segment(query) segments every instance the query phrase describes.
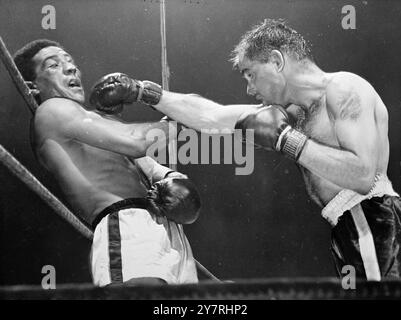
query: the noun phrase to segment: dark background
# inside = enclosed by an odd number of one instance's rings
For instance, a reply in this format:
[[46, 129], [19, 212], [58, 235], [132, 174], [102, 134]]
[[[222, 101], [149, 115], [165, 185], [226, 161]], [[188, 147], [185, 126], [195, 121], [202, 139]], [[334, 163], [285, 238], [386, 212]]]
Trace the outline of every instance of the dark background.
[[[391, 152], [388, 174], [397, 191], [401, 191], [400, 167], [401, 153], [400, 137], [401, 5], [399, 1], [353, 1], [213, 0], [167, 0], [166, 14], [168, 59], [171, 73], [170, 90], [187, 93], [195, 92], [224, 104], [256, 102], [245, 95], [246, 84], [228, 61], [230, 52], [242, 34], [264, 18], [284, 18], [313, 44], [314, 57], [324, 71], [331, 72], [343, 70], [357, 73], [368, 80], [376, 89], [387, 106], [390, 117], [389, 133]], [[185, 228], [196, 258], [222, 279], [273, 277], [335, 276], [329, 249], [330, 228], [320, 216], [319, 210], [307, 197], [300, 174], [294, 164], [274, 153], [256, 152], [254, 174], [247, 176], [235, 176], [234, 165], [201, 165], [179, 166], [179, 170], [189, 175], [199, 187], [204, 205], [200, 219], [194, 224]], [[94, 1], [14, 1], [0, 0], [0, 34], [12, 53], [29, 41], [39, 38], [49, 38], [60, 42], [74, 57], [83, 72], [84, 85], [88, 89], [97, 78], [109, 72], [121, 71], [137, 78], [161, 82], [159, 2], [146, 0]], [[88, 258], [90, 243], [59, 217], [0, 164], [1, 259], [0, 264], [0, 284], [39, 284], [42, 277], [41, 270], [44, 265], [54, 265], [57, 273], [57, 283], [90, 282]], [[30, 148], [28, 131], [31, 114], [16, 90], [3, 65], [0, 65], [0, 143], [6, 148], [58, 197], [63, 198], [54, 180], [37, 163]], [[135, 109], [126, 110], [125, 119], [138, 121], [161, 119], [158, 112], [138, 105]], [[354, 5], [356, 10], [356, 30], [343, 30], [341, 24], [343, 5]], [[42, 30], [42, 6], [52, 4], [56, 9], [56, 30]]]

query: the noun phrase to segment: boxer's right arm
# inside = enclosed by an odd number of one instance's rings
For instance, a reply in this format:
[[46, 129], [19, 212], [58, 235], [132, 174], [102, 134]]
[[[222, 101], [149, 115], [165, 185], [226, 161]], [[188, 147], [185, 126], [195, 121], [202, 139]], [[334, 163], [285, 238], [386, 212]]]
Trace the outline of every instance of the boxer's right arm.
[[175, 178], [168, 177], [153, 184], [151, 188], [148, 191], [147, 198], [149, 205], [148, 210], [158, 216], [163, 216], [170, 220], [180, 224], [190, 224], [196, 221], [199, 216], [201, 207], [201, 201], [199, 192], [197, 188], [191, 180], [187, 178]]
[[39, 134], [46, 137], [53, 136], [65, 140], [75, 140], [91, 146], [129, 156], [134, 157], [142, 157], [146, 155], [146, 150], [155, 141], [152, 139], [148, 139], [147, 135], [151, 130], [155, 130], [154, 134], [164, 139], [168, 137], [168, 123], [164, 122], [144, 123], [133, 123], [129, 124], [111, 120], [103, 117], [93, 112], [89, 112], [80, 107], [76, 102], [67, 99], [59, 98], [46, 100], [37, 111], [35, 118], [35, 127], [39, 129]]
[[147, 198], [150, 205], [148, 210], [159, 216], [164, 216], [171, 220], [181, 224], [189, 224], [195, 222], [199, 216], [201, 203], [199, 193], [195, 185], [189, 180], [187, 176], [162, 165], [157, 162], [152, 158], [147, 156], [134, 160], [142, 181], [148, 190]]
[[261, 105], [222, 105], [210, 100], [194, 94], [185, 94], [163, 91], [163, 94], [159, 103], [153, 106], [154, 108], [186, 126], [197, 130], [208, 129], [228, 129], [229, 131], [233, 131], [236, 123], [241, 118], [261, 107]]

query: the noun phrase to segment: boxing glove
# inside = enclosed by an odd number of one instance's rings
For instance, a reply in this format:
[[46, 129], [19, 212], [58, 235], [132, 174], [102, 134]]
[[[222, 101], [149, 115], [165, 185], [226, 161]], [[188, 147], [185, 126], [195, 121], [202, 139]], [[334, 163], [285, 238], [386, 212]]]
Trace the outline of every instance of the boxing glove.
[[141, 102], [150, 105], [154, 105], [158, 103], [162, 95], [162, 88], [158, 84], [148, 81], [141, 81], [133, 79], [122, 73], [113, 73], [104, 76], [95, 83], [92, 88], [89, 99], [90, 104], [96, 107], [97, 110], [110, 114], [113, 114], [121, 111], [123, 104], [129, 104], [135, 102]]
[[201, 205], [200, 196], [194, 184], [189, 179], [181, 178], [168, 177], [153, 184], [147, 194], [148, 210], [156, 216], [161, 216], [180, 224], [190, 224], [196, 221], [199, 216]]
[[241, 119], [236, 123], [235, 128], [242, 130], [243, 137], [246, 136], [246, 130], [253, 130], [253, 141], [248, 141], [265, 149], [278, 151], [283, 153], [290, 158], [296, 161], [298, 160], [307, 140], [307, 136], [295, 129], [290, 124], [290, 120], [288, 114], [281, 106], [275, 105], [271, 105], [263, 107]]

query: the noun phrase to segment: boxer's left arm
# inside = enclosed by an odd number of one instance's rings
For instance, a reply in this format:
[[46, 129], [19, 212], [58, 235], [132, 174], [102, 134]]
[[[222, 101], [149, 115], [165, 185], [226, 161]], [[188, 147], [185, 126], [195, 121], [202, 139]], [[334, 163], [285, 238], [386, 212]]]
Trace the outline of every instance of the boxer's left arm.
[[334, 132], [340, 147], [336, 148], [330, 147], [309, 139], [306, 143], [298, 161], [303, 166], [313, 173], [338, 185], [343, 188], [350, 189], [362, 194], [367, 194], [373, 186], [377, 162], [379, 157], [377, 145], [379, 143], [377, 127], [375, 120], [374, 111], [375, 98], [373, 89], [367, 84], [354, 85], [352, 89], [348, 86], [337, 83], [327, 89], [327, 109], [333, 123]]
[[177, 172], [170, 168], [160, 164], [152, 158], [148, 156], [140, 158], [134, 159], [133, 161], [137, 168], [141, 176], [142, 180], [145, 184], [148, 189], [151, 185], [167, 177], [171, 177], [188, 178], [187, 176], [181, 173]]

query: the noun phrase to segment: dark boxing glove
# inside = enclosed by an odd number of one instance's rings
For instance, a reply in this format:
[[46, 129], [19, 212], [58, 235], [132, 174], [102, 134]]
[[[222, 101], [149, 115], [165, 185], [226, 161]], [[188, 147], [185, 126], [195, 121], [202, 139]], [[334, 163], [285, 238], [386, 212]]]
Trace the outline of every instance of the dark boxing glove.
[[180, 224], [190, 224], [196, 221], [199, 216], [201, 205], [200, 196], [194, 184], [189, 179], [172, 177], [163, 179], [153, 184], [147, 195], [148, 205], [148, 210], [157, 216], [161, 216]]
[[245, 137], [246, 130], [249, 129], [254, 131], [254, 144], [268, 150], [274, 150], [282, 152], [290, 158], [296, 161], [298, 160], [307, 140], [307, 136], [295, 129], [290, 124], [290, 120], [286, 111], [281, 106], [275, 105], [272, 105], [263, 107], [245, 117], [237, 122], [235, 128], [242, 130], [243, 137]]
[[95, 106], [97, 110], [110, 114], [113, 114], [121, 111], [123, 104], [129, 104], [135, 102], [141, 102], [150, 105], [155, 105], [159, 102], [162, 95], [162, 88], [158, 84], [148, 81], [141, 81], [133, 79], [122, 73], [113, 73], [104, 76], [95, 83], [91, 90], [89, 101], [91, 105]]

